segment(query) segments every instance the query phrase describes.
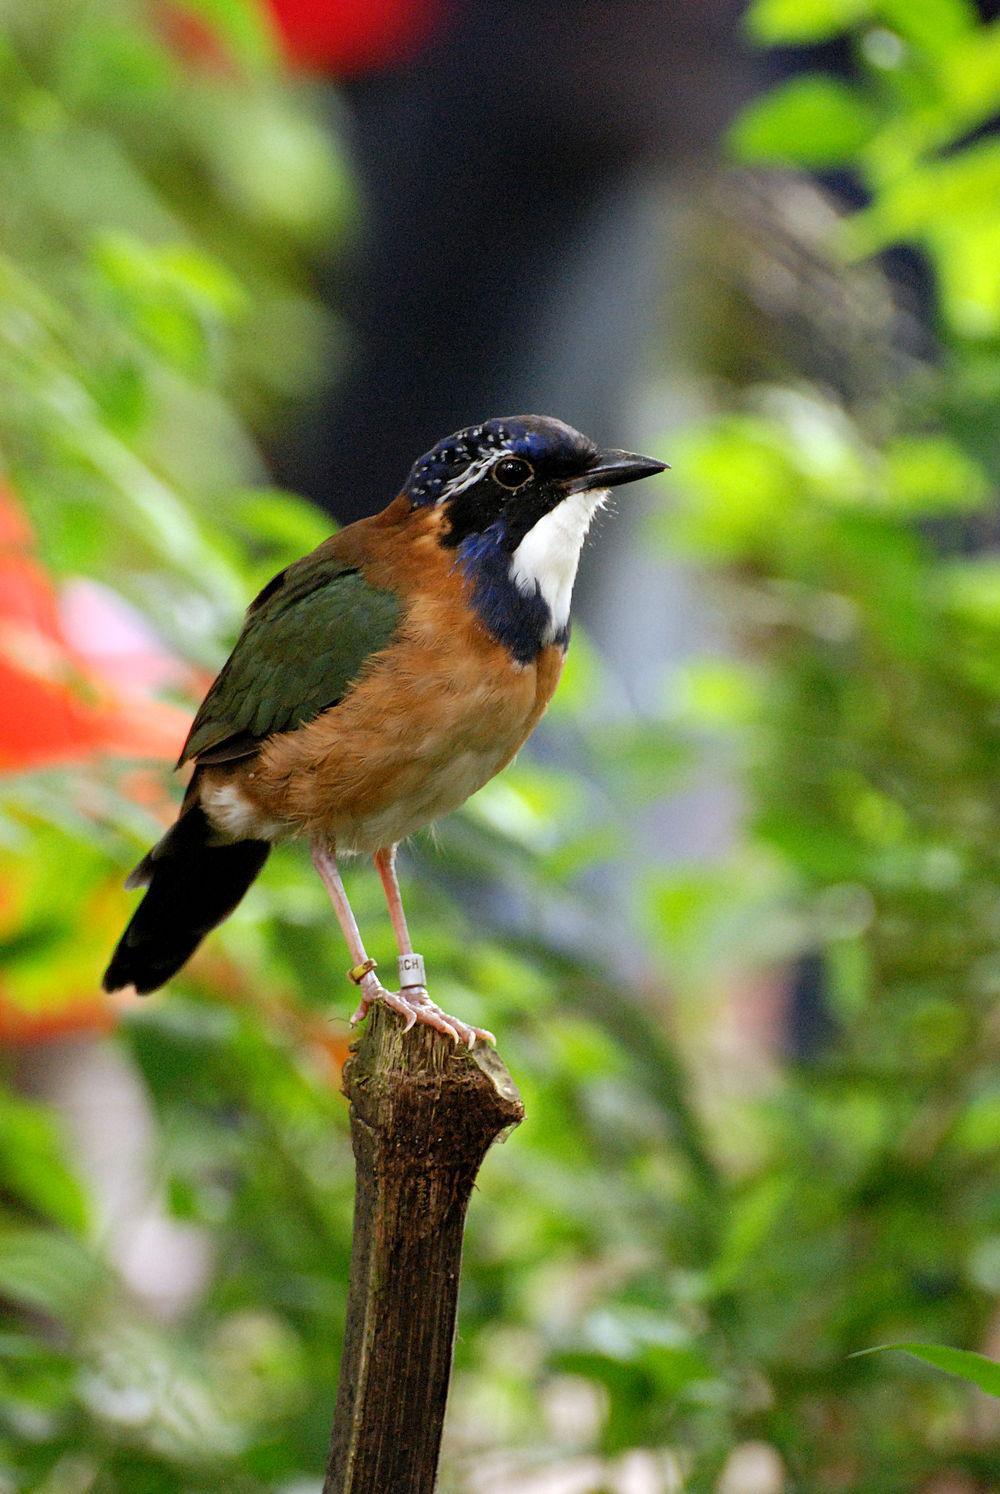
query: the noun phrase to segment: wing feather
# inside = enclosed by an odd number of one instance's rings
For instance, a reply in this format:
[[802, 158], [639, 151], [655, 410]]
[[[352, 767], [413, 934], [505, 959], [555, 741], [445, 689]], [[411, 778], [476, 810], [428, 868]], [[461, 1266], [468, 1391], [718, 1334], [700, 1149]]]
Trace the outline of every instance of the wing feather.
[[322, 550], [295, 564], [268, 583], [249, 608], [237, 644], [198, 710], [178, 765], [194, 758], [205, 764], [233, 761], [254, 754], [269, 735], [302, 726], [343, 698], [371, 656], [389, 645], [397, 630], [402, 606], [396, 593], [372, 586], [358, 568], [336, 561]]

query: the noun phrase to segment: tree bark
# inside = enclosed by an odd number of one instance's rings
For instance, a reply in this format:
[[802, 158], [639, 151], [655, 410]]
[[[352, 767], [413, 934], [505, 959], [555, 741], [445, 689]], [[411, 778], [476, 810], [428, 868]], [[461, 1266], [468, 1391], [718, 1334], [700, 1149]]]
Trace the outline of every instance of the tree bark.
[[480, 1044], [470, 1053], [423, 1025], [403, 1034], [401, 1018], [376, 1005], [344, 1074], [356, 1163], [356, 1199], [345, 1340], [324, 1494], [433, 1494], [451, 1370], [465, 1213], [476, 1176], [490, 1143], [523, 1119], [523, 1106], [511, 1076], [495, 1051]]

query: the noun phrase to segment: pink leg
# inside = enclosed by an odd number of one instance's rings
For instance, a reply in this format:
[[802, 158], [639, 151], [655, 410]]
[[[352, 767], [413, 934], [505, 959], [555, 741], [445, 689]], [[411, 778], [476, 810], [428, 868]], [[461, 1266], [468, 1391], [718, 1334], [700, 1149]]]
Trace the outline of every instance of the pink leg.
[[[386, 991], [374, 973], [374, 962], [368, 960], [357, 923], [347, 897], [334, 853], [325, 842], [318, 840], [312, 844], [312, 858], [316, 869], [327, 890], [354, 964], [350, 974], [361, 989], [361, 1001], [351, 1020], [353, 1024], [363, 1019], [374, 1002], [379, 999], [406, 1019], [405, 1031], [419, 1021], [473, 1048], [478, 1037], [495, 1042], [491, 1034], [449, 1016], [432, 1002], [423, 986], [410, 986], [397, 993]], [[376, 856], [376, 864], [385, 889], [394, 931], [402, 955], [413, 955], [395, 874], [394, 847]]]
[[367, 963], [367, 957], [359, 929], [344, 887], [335, 855], [326, 843], [316, 839], [311, 845], [313, 864], [327, 891], [355, 966]]
[[409, 1003], [417, 1014], [417, 1019], [425, 1021], [443, 1031], [450, 1030], [471, 1048], [478, 1038], [495, 1044], [495, 1037], [487, 1030], [473, 1027], [456, 1018], [445, 1013], [430, 1000], [425, 985], [406, 981], [406, 971], [413, 971], [413, 979], [423, 980], [423, 959], [414, 953], [406, 919], [396, 872], [396, 849], [394, 845], [375, 852], [373, 859], [381, 881], [400, 958], [399, 963], [401, 987], [400, 997]]
[[413, 952], [395, 867], [396, 861], [396, 845], [375, 852], [373, 860], [381, 880], [397, 947], [400, 954], [409, 954]]

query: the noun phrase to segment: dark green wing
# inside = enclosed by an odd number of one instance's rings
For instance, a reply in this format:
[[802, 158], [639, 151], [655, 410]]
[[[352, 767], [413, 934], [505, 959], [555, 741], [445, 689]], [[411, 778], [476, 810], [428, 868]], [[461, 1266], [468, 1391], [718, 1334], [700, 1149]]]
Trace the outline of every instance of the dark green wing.
[[251, 604], [236, 646], [198, 711], [178, 765], [196, 757], [205, 762], [229, 761], [252, 754], [266, 736], [301, 726], [341, 700], [369, 657], [392, 641], [400, 619], [401, 601], [395, 593], [371, 586], [358, 570], [329, 558], [312, 555], [275, 577]]

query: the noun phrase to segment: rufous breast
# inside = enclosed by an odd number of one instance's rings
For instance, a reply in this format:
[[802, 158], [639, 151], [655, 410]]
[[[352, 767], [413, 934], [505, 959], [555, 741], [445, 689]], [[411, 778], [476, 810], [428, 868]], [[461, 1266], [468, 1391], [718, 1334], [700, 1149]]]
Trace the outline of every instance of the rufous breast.
[[325, 835], [340, 853], [368, 853], [399, 841], [462, 804], [509, 762], [537, 723], [556, 688], [565, 655], [562, 646], [549, 645], [528, 665], [516, 664], [505, 647], [491, 637], [469, 604], [467, 583], [436, 535], [436, 515], [431, 511], [416, 517], [421, 529], [382, 535], [373, 555], [360, 557], [367, 580], [396, 589], [406, 604], [400, 634], [389, 647], [369, 660], [359, 679], [342, 701], [303, 727], [272, 737], [254, 760], [228, 768], [206, 768], [202, 801], [231, 811], [233, 832], [275, 838], [288, 834]]

